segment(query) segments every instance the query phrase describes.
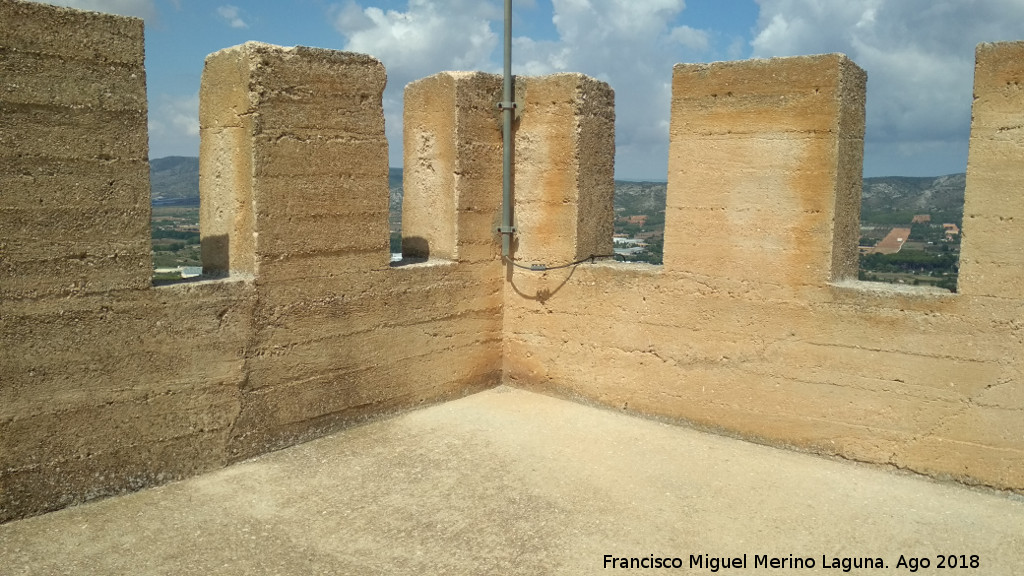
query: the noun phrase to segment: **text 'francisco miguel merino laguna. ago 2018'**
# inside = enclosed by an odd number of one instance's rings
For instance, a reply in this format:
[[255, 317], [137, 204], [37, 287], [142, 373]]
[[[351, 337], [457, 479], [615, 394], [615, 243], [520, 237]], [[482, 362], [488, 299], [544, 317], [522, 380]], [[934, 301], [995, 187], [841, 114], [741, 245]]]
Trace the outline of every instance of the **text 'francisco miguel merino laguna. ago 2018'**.
[[[834, 569], [849, 572], [853, 569], [884, 569], [889, 566], [881, 557], [830, 557], [822, 554], [820, 563], [812, 557], [790, 555], [783, 557], [753, 554], [753, 563], [748, 563], [748, 554], [732, 557], [721, 557], [704, 554], [689, 555], [688, 560], [678, 557], [664, 557], [651, 554], [647, 557], [618, 557], [610, 555], [603, 555], [604, 568], [623, 568], [680, 569], [686, 567], [692, 569], [704, 569], [714, 573], [724, 569], [771, 568], [794, 569], [806, 568], [813, 569], [817, 568]], [[946, 557], [940, 556], [935, 559], [946, 567], [977, 568], [981, 566], [979, 556], [951, 556]], [[907, 557], [902, 555], [891, 565], [912, 572], [931, 566], [931, 558]]]

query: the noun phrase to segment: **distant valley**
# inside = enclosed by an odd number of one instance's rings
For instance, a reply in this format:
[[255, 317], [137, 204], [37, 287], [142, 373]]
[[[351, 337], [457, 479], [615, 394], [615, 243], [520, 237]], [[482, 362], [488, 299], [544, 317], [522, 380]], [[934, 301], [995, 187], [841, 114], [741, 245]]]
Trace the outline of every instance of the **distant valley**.
[[[864, 179], [862, 194], [862, 221], [903, 219], [907, 214], [932, 213], [941, 220], [961, 223], [966, 179], [964, 173], [934, 177], [876, 177]], [[152, 197], [155, 204], [180, 202], [187, 204], [199, 203], [199, 163], [197, 157], [166, 157], [152, 160], [150, 170]], [[615, 209], [617, 214], [643, 214], [664, 210], [667, 184], [663, 182], [646, 182], [615, 180]], [[389, 172], [390, 201], [392, 212], [400, 214], [402, 195], [402, 169], [392, 167]]]
[[[862, 187], [860, 279], [864, 280], [932, 285], [955, 291], [964, 200], [965, 173], [934, 177], [891, 177], [865, 178]], [[200, 265], [198, 222], [199, 188], [199, 163], [196, 157], [166, 157], [150, 161], [153, 210], [152, 238], [157, 278], [174, 278], [188, 268]], [[656, 264], [662, 263], [667, 183], [616, 180], [614, 199], [615, 221], [615, 252], [618, 260]], [[401, 252], [401, 208], [403, 196], [403, 172], [398, 167], [389, 169], [389, 218], [391, 252]]]

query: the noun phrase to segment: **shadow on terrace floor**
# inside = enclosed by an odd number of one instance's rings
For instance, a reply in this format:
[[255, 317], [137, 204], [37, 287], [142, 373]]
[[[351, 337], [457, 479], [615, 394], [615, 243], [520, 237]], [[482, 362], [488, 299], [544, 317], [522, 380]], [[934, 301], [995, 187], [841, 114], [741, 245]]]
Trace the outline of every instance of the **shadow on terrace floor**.
[[[669, 573], [713, 574], [708, 566], [690, 569], [690, 555], [747, 556], [746, 570], [720, 570], [717, 574], [844, 574], [827, 566], [846, 557], [881, 557], [886, 569], [852, 569], [851, 574], [909, 574], [912, 570], [896, 567], [900, 557], [929, 557], [932, 566], [916, 574], [1018, 575], [1024, 571], [1024, 501], [1019, 498], [933, 482], [922, 478], [755, 445], [502, 387], [466, 398], [365, 425], [190, 480], [0, 526], [0, 565], [4, 574], [172, 574], [176, 575], [349, 574], [604, 574], [604, 557], [680, 557], [684, 567]], [[755, 555], [789, 557], [811, 557], [815, 569], [755, 569]], [[938, 554], [977, 557], [979, 570], [937, 570]], [[647, 570], [610, 570], [614, 573], [651, 573]]]

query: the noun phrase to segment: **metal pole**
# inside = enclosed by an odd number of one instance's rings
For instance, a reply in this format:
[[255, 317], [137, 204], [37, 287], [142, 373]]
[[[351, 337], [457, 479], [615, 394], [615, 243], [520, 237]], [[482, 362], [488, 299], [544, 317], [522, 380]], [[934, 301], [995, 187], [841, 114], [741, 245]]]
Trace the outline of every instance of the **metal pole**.
[[499, 231], [502, 235], [502, 258], [509, 259], [511, 252], [511, 239], [516, 229], [512, 226], [512, 125], [515, 106], [512, 84], [511, 59], [511, 25], [512, 17], [511, 0], [505, 0], [504, 5], [505, 10], [504, 31], [504, 74], [502, 102], [498, 105], [503, 115], [503, 193], [502, 222]]

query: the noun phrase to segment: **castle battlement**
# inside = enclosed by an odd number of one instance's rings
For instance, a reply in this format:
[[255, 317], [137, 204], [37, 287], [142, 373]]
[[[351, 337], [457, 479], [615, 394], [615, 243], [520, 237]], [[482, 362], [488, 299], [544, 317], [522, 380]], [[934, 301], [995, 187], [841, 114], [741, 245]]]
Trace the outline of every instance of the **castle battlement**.
[[[6, 0], [0, 4], [0, 301], [0, 522], [196, 474], [317, 437], [359, 421], [508, 384], [758, 441], [1002, 489], [1024, 491], [1024, 195], [1024, 42], [979, 45], [958, 294], [856, 281], [866, 73], [844, 55], [827, 55], [675, 66], [663, 267], [601, 261], [539, 272], [510, 267], [500, 257], [501, 168], [500, 77], [483, 73], [445, 72], [411, 83], [405, 93], [403, 251], [425, 262], [393, 268], [388, 253], [388, 153], [382, 105], [386, 69], [369, 55], [246, 42], [208, 56], [200, 91], [202, 281], [153, 287], [143, 26], [139, 20]], [[614, 168], [614, 93], [609, 85], [579, 74], [517, 78], [518, 118], [515, 125], [515, 260], [552, 267], [612, 252]]]

